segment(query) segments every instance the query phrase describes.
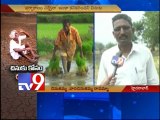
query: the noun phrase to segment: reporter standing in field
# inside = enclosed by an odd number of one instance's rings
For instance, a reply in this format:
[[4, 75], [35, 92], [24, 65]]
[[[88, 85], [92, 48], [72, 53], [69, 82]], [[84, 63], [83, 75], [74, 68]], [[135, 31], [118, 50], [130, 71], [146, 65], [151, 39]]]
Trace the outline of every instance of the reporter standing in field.
[[82, 47], [82, 43], [78, 30], [72, 26], [71, 25], [70, 21], [65, 19], [63, 22], [63, 28], [59, 31], [57, 39], [54, 42], [54, 47], [53, 54], [53, 58], [55, 57], [55, 53], [58, 49], [60, 51], [60, 55], [62, 60], [63, 70], [64, 68], [64, 73], [66, 73], [70, 71], [71, 63], [72, 60], [74, 56], [76, 48], [77, 43], [80, 49], [80, 56], [83, 57]]
[[[136, 44], [132, 43], [132, 38], [134, 33], [134, 29], [132, 26], [132, 21], [130, 17], [125, 14], [118, 14], [112, 18], [113, 30], [113, 34], [118, 44], [118, 45], [115, 46], [107, 50], [102, 54], [98, 73], [97, 85], [158, 85], [159, 83], [158, 75], [155, 67], [153, 59], [152, 54], [149, 49], [143, 46]], [[118, 67], [116, 72], [116, 76], [112, 75], [115, 68], [116, 67], [111, 64], [112, 57], [119, 53], [119, 52], [123, 55], [121, 56], [124, 60], [124, 61], [123, 65]]]

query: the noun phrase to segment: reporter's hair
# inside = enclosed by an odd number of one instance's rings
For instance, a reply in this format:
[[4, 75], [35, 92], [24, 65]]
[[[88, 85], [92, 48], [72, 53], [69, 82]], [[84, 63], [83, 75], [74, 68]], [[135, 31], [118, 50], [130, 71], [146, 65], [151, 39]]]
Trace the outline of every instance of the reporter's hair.
[[132, 21], [131, 17], [127, 16], [129, 15], [123, 14], [119, 14], [115, 15], [112, 19], [112, 26], [113, 24], [116, 20], [123, 19], [127, 21], [128, 21], [128, 22], [132, 27]]

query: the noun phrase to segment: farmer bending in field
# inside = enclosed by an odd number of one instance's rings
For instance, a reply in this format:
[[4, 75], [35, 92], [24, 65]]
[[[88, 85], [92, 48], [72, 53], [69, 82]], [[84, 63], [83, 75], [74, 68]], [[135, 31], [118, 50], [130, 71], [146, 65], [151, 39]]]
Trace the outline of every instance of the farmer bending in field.
[[[22, 30], [12, 30], [9, 36], [11, 38], [10, 43], [10, 55], [11, 55], [13, 59], [17, 60], [18, 59], [22, 56], [24, 57], [32, 63], [36, 63], [37, 62], [36, 58], [38, 58], [38, 54], [37, 56], [33, 51], [33, 50], [29, 44], [30, 43], [27, 43], [23, 45], [22, 46], [21, 41], [28, 37], [30, 37], [30, 35], [26, 32], [21, 29]], [[26, 55], [29, 51], [32, 55], [34, 57], [32, 58], [31, 58]]]
[[57, 39], [54, 42], [54, 48], [53, 53], [53, 57], [54, 59], [56, 50], [59, 50], [60, 52], [61, 57], [62, 61], [63, 69], [64, 69], [64, 73], [66, 73], [70, 71], [71, 63], [72, 60], [74, 56], [76, 48], [76, 45], [77, 43], [80, 48], [80, 56], [83, 57], [82, 46], [82, 42], [77, 29], [72, 26], [71, 25], [70, 21], [68, 20], [64, 20], [63, 23], [63, 28], [59, 31]]

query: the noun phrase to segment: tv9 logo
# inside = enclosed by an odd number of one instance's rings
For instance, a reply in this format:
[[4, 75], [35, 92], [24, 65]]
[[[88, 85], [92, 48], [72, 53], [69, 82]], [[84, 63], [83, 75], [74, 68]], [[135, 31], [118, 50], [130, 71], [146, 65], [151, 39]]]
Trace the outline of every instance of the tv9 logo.
[[111, 59], [111, 63], [115, 66], [122, 66], [124, 62], [124, 58], [123, 57], [113, 56], [112, 61]]
[[18, 89], [21, 90], [44, 90], [45, 88], [45, 78], [44, 73], [19, 73], [18, 76]]

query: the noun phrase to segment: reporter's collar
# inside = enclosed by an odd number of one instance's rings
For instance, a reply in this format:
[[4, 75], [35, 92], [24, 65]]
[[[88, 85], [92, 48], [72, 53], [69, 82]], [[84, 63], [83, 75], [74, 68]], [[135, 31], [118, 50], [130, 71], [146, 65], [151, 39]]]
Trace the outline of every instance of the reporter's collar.
[[[132, 42], [132, 47], [130, 53], [135, 52], [139, 52], [139, 47], [137, 46], [138, 45]], [[118, 48], [118, 43], [116, 46], [117, 50], [115, 51], [120, 51], [119, 46]]]

